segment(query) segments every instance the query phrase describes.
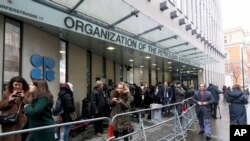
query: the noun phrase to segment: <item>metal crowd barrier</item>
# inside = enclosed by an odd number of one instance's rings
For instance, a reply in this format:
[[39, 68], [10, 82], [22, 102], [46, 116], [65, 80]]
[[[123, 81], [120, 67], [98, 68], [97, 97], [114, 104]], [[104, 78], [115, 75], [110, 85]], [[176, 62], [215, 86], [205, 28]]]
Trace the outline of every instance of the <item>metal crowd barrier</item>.
[[[65, 123], [62, 123], [51, 125], [39, 127], [26, 129], [14, 131], [8, 132], [0, 133], [0, 138], [4, 136], [10, 136], [8, 135], [18, 134], [30, 132], [42, 130], [50, 128], [62, 127], [68, 125], [75, 125], [83, 123], [96, 122], [94, 121], [107, 120], [109, 124], [110, 120], [110, 118], [106, 117], [101, 117], [99, 118], [95, 118], [83, 120], [74, 121]], [[105, 138], [102, 139], [105, 140]]]
[[[0, 138], [5, 136], [30, 132], [47, 129], [50, 128], [54, 128], [69, 125], [74, 125], [93, 122], [101, 120], [105, 120], [109, 122], [108, 128], [107, 137], [102, 139], [107, 141], [116, 140], [114, 141], [125, 139], [123, 138], [129, 137], [129, 140], [142, 140], [146, 141], [149, 140], [160, 141], [179, 140], [183, 139], [184, 141], [188, 131], [195, 131], [196, 129], [194, 122], [196, 117], [195, 105], [190, 106], [189, 102], [191, 97], [180, 102], [161, 106], [153, 108], [143, 109], [139, 109], [139, 110], [122, 113], [116, 115], [111, 119], [107, 117], [93, 118], [91, 119], [81, 120], [70, 122], [51, 125], [34, 128], [25, 129], [21, 130], [14, 131], [2, 133], [0, 134]], [[130, 117], [131, 122], [134, 128], [133, 132], [123, 136], [116, 138], [114, 137], [114, 133], [113, 124], [116, 118], [120, 117], [125, 115]], [[174, 115], [170, 117], [165, 118], [165, 117], [162, 118], [162, 108], [170, 108]], [[155, 122], [152, 118], [152, 111], [157, 110], [161, 112], [161, 120]], [[151, 120], [144, 120], [144, 115], [151, 113]], [[182, 114], [178, 113], [177, 106], [181, 105]], [[138, 122], [134, 121], [133, 115], [139, 115], [135, 118], [137, 118]], [[194, 126], [194, 129], [191, 129], [192, 125]], [[158, 126], [162, 126], [162, 128], [157, 128]], [[144, 125], [147, 123], [148, 125]]]
[[[193, 131], [196, 130], [195, 124], [193, 124], [196, 118], [195, 105], [190, 106], [190, 99], [192, 98], [187, 98], [189, 99], [186, 99], [181, 102], [165, 105], [154, 108], [142, 109], [139, 110], [122, 113], [116, 115], [112, 118], [108, 128], [109, 128], [107, 141], [114, 140], [116, 141], [121, 140], [127, 137], [131, 140], [144, 140], [142, 141], [153, 140], [161, 141], [170, 140], [186, 140], [187, 131], [189, 130]], [[134, 130], [133, 132], [123, 136], [121, 136], [117, 138], [114, 137], [113, 128], [113, 124], [115, 120], [116, 119], [121, 116], [127, 116], [132, 117], [130, 116], [135, 114], [138, 115], [138, 123], [135, 122], [131, 120], [133, 120], [133, 115], [130, 122], [134, 125]], [[174, 107], [174, 116], [166, 118], [161, 121], [155, 122], [151, 120], [151, 125], [146, 126], [144, 125], [146, 121], [149, 122], [147, 121], [149, 120], [144, 120], [143, 115], [148, 112], [151, 112], [151, 119], [152, 117], [152, 111], [156, 110], [160, 110], [160, 111], [164, 108], [172, 108], [170, 107]], [[177, 109], [178, 104], [179, 105], [181, 106], [182, 113], [180, 114]], [[161, 126], [163, 127], [161, 128], [155, 129], [155, 128]], [[194, 129], [191, 129], [192, 125], [194, 126]]]

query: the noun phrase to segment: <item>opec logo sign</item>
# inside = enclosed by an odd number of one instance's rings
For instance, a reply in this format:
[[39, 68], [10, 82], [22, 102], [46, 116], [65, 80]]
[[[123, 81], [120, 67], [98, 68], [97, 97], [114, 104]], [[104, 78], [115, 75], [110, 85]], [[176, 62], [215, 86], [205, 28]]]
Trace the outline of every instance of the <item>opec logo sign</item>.
[[55, 74], [54, 70], [53, 70], [55, 66], [55, 62], [54, 59], [47, 57], [43, 56], [43, 57], [37, 54], [35, 54], [31, 56], [31, 63], [35, 68], [34, 67], [31, 71], [31, 78], [34, 79], [44, 79], [49, 81], [53, 81], [55, 79], [54, 74]]

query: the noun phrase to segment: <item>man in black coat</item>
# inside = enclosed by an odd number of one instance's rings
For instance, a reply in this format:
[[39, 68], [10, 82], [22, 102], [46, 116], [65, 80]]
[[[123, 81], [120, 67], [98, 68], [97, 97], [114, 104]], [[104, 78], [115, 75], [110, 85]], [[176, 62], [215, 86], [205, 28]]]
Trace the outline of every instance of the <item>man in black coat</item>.
[[210, 83], [207, 89], [207, 91], [209, 91], [212, 95], [214, 99], [214, 101], [211, 105], [211, 114], [214, 119], [217, 119], [217, 109], [219, 101], [219, 94], [221, 93], [218, 89], [218, 87], [214, 85], [211, 83]]
[[[163, 105], [167, 105], [170, 104], [171, 98], [172, 100], [173, 93], [172, 89], [169, 87], [167, 82], [164, 82], [164, 85], [159, 92], [160, 98]], [[169, 116], [170, 114], [170, 107], [164, 107], [163, 110], [163, 112]]]
[[[105, 99], [103, 91], [103, 82], [101, 81], [96, 81], [96, 83], [90, 97], [91, 98], [90, 102], [91, 100], [91, 107], [92, 113], [94, 116], [94, 118], [102, 117], [104, 113], [105, 105]], [[101, 135], [103, 132], [103, 121], [101, 120], [94, 122], [94, 126], [95, 132], [97, 136], [101, 136]]]

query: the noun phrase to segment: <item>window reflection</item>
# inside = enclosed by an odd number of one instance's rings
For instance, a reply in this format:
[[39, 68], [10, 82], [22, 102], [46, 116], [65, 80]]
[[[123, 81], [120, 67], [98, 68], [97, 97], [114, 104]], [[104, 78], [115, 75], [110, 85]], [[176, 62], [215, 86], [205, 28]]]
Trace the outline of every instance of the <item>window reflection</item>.
[[5, 35], [4, 54], [4, 82], [8, 82], [12, 77], [19, 75], [20, 67], [20, 23], [12, 20], [10, 19], [6, 19], [5, 26]]
[[65, 83], [66, 81], [66, 42], [61, 40], [60, 43], [60, 83]]

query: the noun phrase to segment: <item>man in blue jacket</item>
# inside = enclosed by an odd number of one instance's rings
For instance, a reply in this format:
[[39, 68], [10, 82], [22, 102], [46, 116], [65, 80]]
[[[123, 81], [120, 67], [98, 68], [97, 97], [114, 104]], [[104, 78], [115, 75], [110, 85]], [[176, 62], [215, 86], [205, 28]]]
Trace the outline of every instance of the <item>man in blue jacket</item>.
[[199, 86], [199, 90], [195, 92], [192, 99], [193, 101], [196, 105], [196, 114], [199, 121], [199, 125], [201, 130], [200, 130], [199, 134], [204, 134], [205, 132], [206, 139], [209, 140], [211, 139], [211, 132], [212, 134], [211, 127], [211, 119], [210, 121], [211, 115], [211, 111], [210, 104], [213, 103], [214, 100], [213, 97], [209, 91], [206, 91], [205, 85], [204, 83], [200, 83]]

